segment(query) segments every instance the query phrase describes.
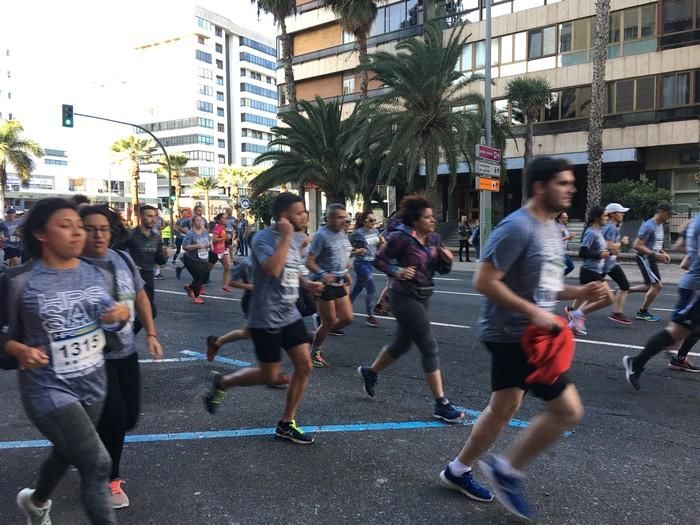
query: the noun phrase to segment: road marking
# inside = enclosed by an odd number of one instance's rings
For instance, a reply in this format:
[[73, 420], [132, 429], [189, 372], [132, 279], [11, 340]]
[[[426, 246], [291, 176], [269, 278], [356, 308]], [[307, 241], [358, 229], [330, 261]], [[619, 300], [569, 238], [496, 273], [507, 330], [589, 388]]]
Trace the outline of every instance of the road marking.
[[[465, 329], [471, 329], [471, 326], [445, 323], [435, 322], [430, 322], [430, 324], [436, 326], [456, 328]], [[374, 315], [375, 318], [393, 321], [397, 321], [394, 317]], [[369, 317], [369, 315], [355, 312], [353, 316], [365, 317]]]
[[458, 295], [469, 296], [473, 296], [482, 297], [482, 294], [477, 293], [461, 292], [447, 291], [435, 290], [435, 293], [440, 294]]
[[[229, 301], [234, 301], [239, 302], [242, 300], [236, 298], [230, 297], [226, 297], [211, 295], [204, 295], [203, 297], [207, 299], [211, 299]], [[162, 293], [186, 296], [189, 295], [185, 292], [173, 291], [167, 290], [157, 289], [157, 293]]]
[[[242, 368], [252, 366], [252, 363], [238, 360], [221, 356], [215, 356], [214, 361], [220, 363], [227, 364]], [[187, 349], [180, 352], [183, 355], [192, 357], [198, 359], [206, 359], [206, 354], [199, 352]]]
[[145, 363], [143, 364], [154, 363], [160, 363], [183, 362], [188, 362], [202, 360], [198, 357], [184, 357], [182, 358], [174, 358], [152, 359], [139, 359], [139, 363]]

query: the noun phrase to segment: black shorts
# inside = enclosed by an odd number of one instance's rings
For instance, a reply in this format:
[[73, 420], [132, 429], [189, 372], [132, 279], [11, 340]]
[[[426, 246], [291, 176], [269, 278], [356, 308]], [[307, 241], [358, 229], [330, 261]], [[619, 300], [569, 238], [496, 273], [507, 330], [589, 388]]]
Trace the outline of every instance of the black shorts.
[[4, 260], [8, 260], [21, 257], [21, 250], [17, 248], [13, 247], [5, 247], [4, 250]]
[[241, 307], [247, 319], [247, 317], [251, 298], [251, 292], [247, 290], [246, 290], [241, 300]]
[[320, 299], [326, 301], [331, 301], [345, 297], [347, 295], [346, 286], [332, 286], [326, 285], [321, 295], [320, 294]]
[[604, 275], [586, 268], [581, 267], [580, 272], [580, 284], [584, 285], [590, 283], [590, 282], [603, 281], [605, 277]]
[[620, 290], [625, 291], [629, 291], [630, 287], [628, 280], [624, 271], [620, 265], [616, 265], [607, 273], [610, 277], [618, 286]]
[[648, 285], [652, 285], [656, 283], [661, 283], [661, 277], [656, 259], [653, 257], [637, 255], [636, 260], [644, 281]]
[[536, 369], [527, 363], [525, 354], [522, 349], [520, 343], [507, 343], [483, 342], [492, 355], [491, 382], [491, 388], [493, 392], [516, 387], [529, 392], [545, 401], [551, 401], [559, 397], [570, 382], [567, 374], [562, 374], [552, 385], [538, 384], [525, 384], [525, 378]]
[[300, 345], [310, 343], [309, 334], [302, 319], [300, 319], [291, 324], [279, 329], [249, 328], [254, 346], [257, 360], [262, 363], [276, 363], [282, 361], [281, 349], [288, 351]]

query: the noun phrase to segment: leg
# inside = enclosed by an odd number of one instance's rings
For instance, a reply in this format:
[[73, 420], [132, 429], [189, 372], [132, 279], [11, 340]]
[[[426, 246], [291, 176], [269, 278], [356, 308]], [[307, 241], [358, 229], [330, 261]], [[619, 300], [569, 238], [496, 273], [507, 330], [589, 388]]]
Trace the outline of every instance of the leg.
[[691, 330], [682, 325], [675, 322], [670, 322], [665, 329], [649, 338], [644, 348], [638, 355], [633, 358], [633, 369], [635, 373], [641, 373], [646, 363], [657, 354], [661, 352], [667, 347], [676, 342], [686, 339], [690, 335]]
[[350, 293], [350, 302], [354, 303], [355, 299], [358, 297], [365, 287], [367, 279], [365, 274], [362, 269], [359, 265], [355, 265], [355, 280], [352, 289]]
[[[459, 243], [459, 248], [458, 253], [459, 261], [462, 262], [463, 260], [463, 255], [462, 255], [465, 248], [466, 242], [466, 240], [460, 238]], [[468, 255], [468, 248], [467, 250], [467, 257]]]
[[366, 292], [365, 298], [365, 302], [366, 312], [368, 316], [373, 316], [373, 307], [375, 303], [376, 287], [375, 283], [371, 274], [365, 284]]
[[223, 277], [223, 287], [228, 289], [228, 281], [230, 277], [231, 264], [231, 260], [227, 253], [221, 258], [221, 262], [224, 268]]
[[[156, 315], [155, 302], [155, 291], [154, 276], [153, 272], [140, 272], [141, 276], [144, 281], [144, 289], [149, 299], [151, 306], [153, 318], [155, 319]], [[139, 333], [143, 326], [137, 316], [134, 322], [134, 333], [137, 334]]]
[[677, 354], [677, 359], [681, 360], [685, 359], [690, 351], [700, 339], [700, 333], [696, 332], [692, 332], [683, 342]]
[[586, 315], [592, 312], [599, 310], [608, 306], [613, 303], [613, 295], [610, 289], [606, 285], [607, 291], [605, 298], [599, 300], [592, 303], [590, 302], [585, 303], [585, 305], [581, 307], [581, 311]]
[[218, 387], [224, 390], [237, 386], [239, 387], [274, 384], [278, 378], [282, 365], [281, 361], [272, 363], [260, 362], [256, 367], [244, 368], [222, 377], [219, 382]]
[[220, 337], [216, 341], [216, 345], [220, 347], [226, 344], [234, 342], [241, 340], [245, 340], [250, 338], [250, 334], [249, 330], [246, 325], [244, 328], [231, 331]]
[[657, 282], [652, 284], [646, 294], [643, 302], [641, 308], [642, 311], [647, 311], [655, 299], [661, 291], [663, 286], [661, 282]]
[[317, 306], [318, 312], [321, 322], [315, 333], [312, 345], [315, 348], [321, 348], [331, 328], [336, 320], [335, 301], [319, 299], [317, 302]]
[[309, 380], [312, 366], [308, 344], [301, 344], [289, 350], [288, 355], [293, 365], [294, 369], [288, 389], [286, 402], [281, 422], [290, 422], [295, 419], [297, 409], [300, 403]]
[[336, 316], [335, 321], [332, 326], [332, 330], [339, 330], [351, 324], [353, 319], [352, 305], [349, 296], [346, 295], [342, 297], [334, 300]]
[[629, 290], [619, 290], [615, 295], [614, 301], [613, 308], [614, 313], [624, 313], [624, 305], [629, 294]]
[[103, 411], [97, 429], [100, 437], [112, 461], [110, 480], [114, 480], [120, 477], [119, 470], [127, 424], [127, 412], [125, 400], [122, 394], [119, 370], [113, 363], [114, 360], [107, 360], [105, 364], [107, 373], [108, 389]]

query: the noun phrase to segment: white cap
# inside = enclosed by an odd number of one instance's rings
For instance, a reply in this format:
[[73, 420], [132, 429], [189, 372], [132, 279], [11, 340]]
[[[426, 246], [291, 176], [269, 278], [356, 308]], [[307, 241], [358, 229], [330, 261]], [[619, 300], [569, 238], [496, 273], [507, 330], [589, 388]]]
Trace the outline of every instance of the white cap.
[[605, 212], [608, 213], [619, 213], [617, 212], [625, 213], [629, 211], [629, 208], [624, 208], [621, 204], [617, 203], [609, 203], [605, 208]]

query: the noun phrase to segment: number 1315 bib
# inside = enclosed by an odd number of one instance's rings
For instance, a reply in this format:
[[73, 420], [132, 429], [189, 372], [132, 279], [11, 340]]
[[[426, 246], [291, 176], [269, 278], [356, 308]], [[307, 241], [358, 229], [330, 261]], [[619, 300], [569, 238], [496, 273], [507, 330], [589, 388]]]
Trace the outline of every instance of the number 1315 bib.
[[51, 340], [50, 348], [53, 368], [57, 374], [67, 376], [74, 375], [100, 364], [104, 360], [103, 350], [106, 342], [103, 330], [93, 323], [80, 328], [51, 334]]

